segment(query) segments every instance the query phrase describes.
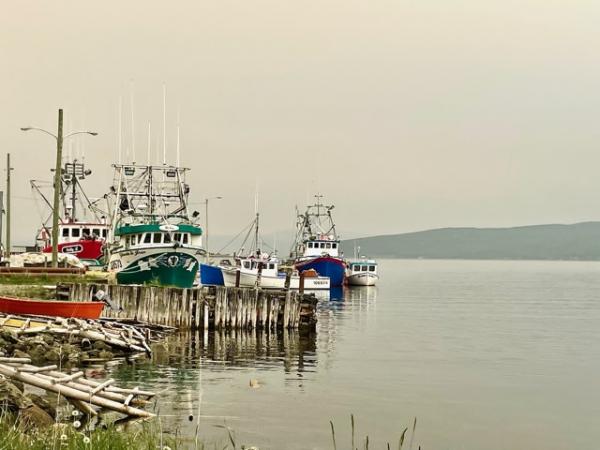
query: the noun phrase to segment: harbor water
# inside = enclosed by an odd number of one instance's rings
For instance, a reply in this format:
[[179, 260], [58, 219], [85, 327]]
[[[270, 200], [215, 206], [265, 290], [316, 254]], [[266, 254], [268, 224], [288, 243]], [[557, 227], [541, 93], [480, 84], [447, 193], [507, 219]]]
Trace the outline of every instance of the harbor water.
[[379, 262], [381, 278], [378, 287], [346, 288], [326, 294], [319, 305], [317, 332], [306, 335], [297, 332], [261, 333], [185, 333], [171, 336], [165, 346], [157, 348], [151, 360], [120, 361], [110, 367], [106, 375], [117, 379], [119, 385], [140, 385], [160, 393], [156, 409], [161, 415], [162, 428], [181, 434], [192, 445], [200, 410], [200, 436], [208, 442], [226, 442], [229, 426], [237, 443], [268, 449], [333, 449], [329, 420], [335, 425], [337, 448], [349, 448], [351, 439], [350, 414], [355, 416], [356, 445], [361, 449], [368, 434], [371, 449], [384, 448], [388, 441], [394, 449], [403, 430], [408, 427], [405, 449], [409, 445], [413, 423], [418, 418], [412, 447], [427, 449], [596, 449], [600, 438], [600, 262], [576, 262], [384, 260]]

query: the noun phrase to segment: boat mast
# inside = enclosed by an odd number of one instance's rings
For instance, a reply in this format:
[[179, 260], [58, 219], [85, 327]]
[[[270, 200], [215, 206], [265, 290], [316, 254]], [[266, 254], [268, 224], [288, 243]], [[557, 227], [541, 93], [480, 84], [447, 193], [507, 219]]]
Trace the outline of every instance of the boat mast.
[[258, 187], [257, 187], [255, 195], [255, 214], [256, 218], [255, 219], [255, 249], [258, 254], [259, 248], [259, 219], [258, 198]]

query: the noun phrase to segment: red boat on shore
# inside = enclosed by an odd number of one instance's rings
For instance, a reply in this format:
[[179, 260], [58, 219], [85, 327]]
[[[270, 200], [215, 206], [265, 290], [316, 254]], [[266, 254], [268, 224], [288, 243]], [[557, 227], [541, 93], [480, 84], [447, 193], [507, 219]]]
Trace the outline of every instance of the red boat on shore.
[[98, 319], [104, 307], [104, 302], [91, 302], [44, 300], [37, 300], [6, 297], [0, 296], [0, 312], [7, 314], [55, 316], [70, 318], [93, 319]]

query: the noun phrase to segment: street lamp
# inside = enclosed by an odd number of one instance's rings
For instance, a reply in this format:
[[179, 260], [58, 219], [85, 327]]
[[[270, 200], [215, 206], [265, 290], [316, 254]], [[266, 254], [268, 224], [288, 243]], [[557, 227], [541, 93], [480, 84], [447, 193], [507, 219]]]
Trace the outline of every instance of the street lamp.
[[40, 131], [53, 137], [57, 143], [56, 164], [54, 178], [54, 190], [53, 213], [52, 240], [52, 267], [58, 267], [58, 233], [59, 211], [61, 179], [62, 149], [64, 139], [71, 137], [78, 134], [88, 134], [96, 137], [99, 133], [88, 131], [75, 131], [63, 136], [63, 109], [58, 109], [58, 131], [56, 135], [46, 130], [35, 127], [22, 127], [21, 131]]
[[209, 200], [223, 199], [223, 197], [219, 196], [214, 196], [216, 197], [212, 197], [204, 199], [205, 209], [205, 231], [204, 229], [205, 241], [206, 261], [208, 262], [209, 255], [208, 238], [208, 208]]

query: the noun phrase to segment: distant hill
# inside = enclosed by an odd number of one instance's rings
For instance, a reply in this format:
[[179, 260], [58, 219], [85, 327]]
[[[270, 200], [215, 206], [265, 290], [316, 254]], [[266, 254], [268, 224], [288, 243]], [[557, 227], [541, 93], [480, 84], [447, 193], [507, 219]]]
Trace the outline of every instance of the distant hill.
[[556, 224], [527, 226], [508, 228], [446, 228], [403, 234], [376, 236], [343, 241], [343, 248], [347, 257], [352, 255], [354, 244], [360, 247], [361, 254], [373, 257], [410, 258], [471, 259], [524, 259], [557, 260], [600, 260], [600, 222], [587, 222], [569, 225]]

